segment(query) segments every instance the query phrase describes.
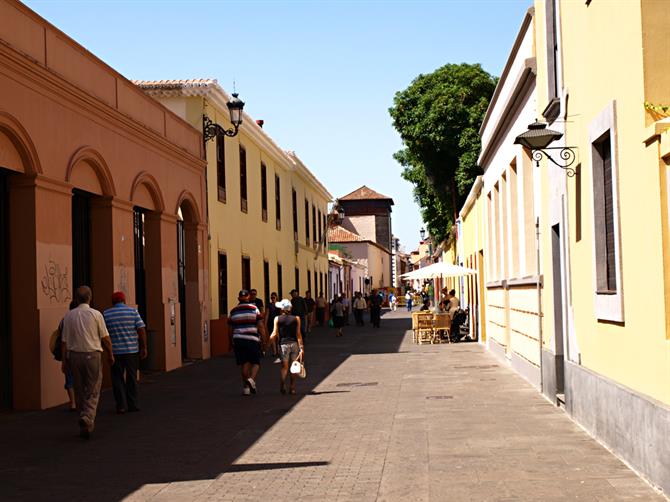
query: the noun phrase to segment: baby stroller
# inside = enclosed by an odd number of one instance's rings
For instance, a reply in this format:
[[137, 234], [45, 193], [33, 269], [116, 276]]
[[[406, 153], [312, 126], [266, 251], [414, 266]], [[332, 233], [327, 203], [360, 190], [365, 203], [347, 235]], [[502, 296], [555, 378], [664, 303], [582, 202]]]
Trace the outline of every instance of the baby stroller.
[[469, 334], [469, 320], [468, 309], [464, 310], [459, 308], [454, 314], [452, 321], [450, 334], [451, 342], [460, 342], [463, 338]]

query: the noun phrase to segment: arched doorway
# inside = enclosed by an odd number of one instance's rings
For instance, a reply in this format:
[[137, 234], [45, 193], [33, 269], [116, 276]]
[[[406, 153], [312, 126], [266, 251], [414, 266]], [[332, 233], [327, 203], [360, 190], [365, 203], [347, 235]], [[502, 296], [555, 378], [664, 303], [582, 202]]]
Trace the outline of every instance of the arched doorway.
[[182, 360], [201, 356], [199, 346], [200, 338], [199, 291], [198, 256], [198, 212], [195, 205], [190, 198], [184, 198], [178, 208], [177, 235], [177, 264], [178, 286], [178, 299], [180, 306], [180, 320], [181, 350]]
[[131, 199], [133, 203], [133, 237], [135, 302], [141, 315], [147, 326], [148, 349], [149, 357], [140, 363], [142, 369], [160, 369], [165, 365], [162, 356], [165, 350], [165, 341], [162, 336], [164, 329], [164, 317], [162, 295], [161, 236], [161, 214], [164, 209], [163, 199], [157, 181], [147, 173], [139, 173], [134, 183], [131, 193]]
[[39, 390], [29, 373], [40, 375], [37, 371], [26, 372], [26, 368], [32, 368], [39, 364], [39, 354], [26, 349], [39, 341], [39, 334], [29, 323], [30, 316], [34, 318], [34, 286], [24, 279], [34, 275], [35, 260], [34, 245], [35, 240], [34, 217], [35, 189], [31, 177], [42, 173], [36, 151], [27, 132], [15, 118], [0, 110], [0, 409], [16, 408], [16, 397], [25, 394], [35, 395]]
[[116, 195], [110, 171], [101, 155], [96, 150], [84, 146], [72, 156], [67, 171], [66, 180], [74, 187], [72, 193], [72, 286], [73, 290], [82, 285], [89, 285], [93, 292], [92, 306], [101, 310], [111, 305], [111, 295], [114, 290], [113, 231], [113, 222], [112, 199]]

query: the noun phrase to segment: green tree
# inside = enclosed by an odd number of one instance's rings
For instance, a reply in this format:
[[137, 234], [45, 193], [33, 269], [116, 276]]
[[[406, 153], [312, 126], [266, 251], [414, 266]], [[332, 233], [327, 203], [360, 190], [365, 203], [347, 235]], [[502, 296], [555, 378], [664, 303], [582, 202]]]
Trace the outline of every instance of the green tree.
[[475, 178], [481, 171], [477, 163], [481, 146], [479, 129], [498, 79], [484, 71], [479, 64], [463, 64], [446, 64], [428, 75], [421, 74], [404, 90], [396, 93], [393, 106], [389, 110], [395, 128], [400, 134], [404, 148], [394, 154], [394, 158], [404, 167], [402, 177], [414, 184], [414, 196], [422, 211], [422, 215], [431, 235], [440, 241], [446, 238], [460, 208]]

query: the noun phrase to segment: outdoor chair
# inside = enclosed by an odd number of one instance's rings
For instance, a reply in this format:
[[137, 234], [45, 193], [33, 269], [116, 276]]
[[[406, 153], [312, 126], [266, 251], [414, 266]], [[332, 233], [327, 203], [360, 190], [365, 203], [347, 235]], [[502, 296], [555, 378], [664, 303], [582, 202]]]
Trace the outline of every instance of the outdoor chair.
[[449, 342], [450, 340], [450, 332], [452, 319], [449, 313], [439, 313], [435, 314], [434, 333], [435, 343], [442, 343], [442, 335], [446, 332], [446, 341]]
[[434, 317], [432, 313], [428, 312], [419, 312], [417, 315], [417, 340], [419, 344], [428, 343], [433, 343], [434, 339]]

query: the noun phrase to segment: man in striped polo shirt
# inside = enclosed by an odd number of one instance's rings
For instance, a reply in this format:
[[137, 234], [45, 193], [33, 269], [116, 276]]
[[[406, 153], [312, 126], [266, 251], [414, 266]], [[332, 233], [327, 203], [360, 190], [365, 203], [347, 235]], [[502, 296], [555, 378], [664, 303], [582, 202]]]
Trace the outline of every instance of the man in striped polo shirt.
[[147, 358], [147, 348], [145, 324], [136, 309], [125, 304], [126, 299], [124, 293], [119, 291], [112, 294], [113, 307], [104, 311], [104, 318], [106, 326], [111, 338], [114, 357], [114, 363], [111, 370], [113, 390], [117, 413], [122, 414], [127, 411], [134, 412], [139, 411], [137, 373], [139, 365], [139, 358], [143, 359]]
[[260, 367], [261, 351], [261, 334], [265, 333], [262, 328], [263, 318], [258, 308], [250, 299], [250, 292], [246, 290], [241, 290], [238, 295], [239, 304], [231, 310], [228, 319], [228, 323], [231, 329], [233, 337], [233, 346], [237, 363], [241, 368], [241, 374], [243, 385], [243, 395], [256, 394], [256, 384], [255, 380]]

